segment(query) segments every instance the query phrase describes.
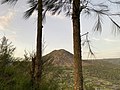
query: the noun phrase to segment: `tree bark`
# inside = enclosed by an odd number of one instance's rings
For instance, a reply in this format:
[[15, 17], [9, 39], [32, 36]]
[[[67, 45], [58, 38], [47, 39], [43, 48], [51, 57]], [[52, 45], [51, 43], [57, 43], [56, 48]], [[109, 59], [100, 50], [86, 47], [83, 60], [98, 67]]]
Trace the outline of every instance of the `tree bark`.
[[35, 70], [36, 68], [35, 72], [36, 70], [35, 74], [36, 73], [35, 77], [37, 86], [39, 88], [41, 80], [42, 72], [42, 0], [38, 0], [38, 13], [37, 26], [37, 40], [36, 53], [36, 65]]
[[36, 57], [32, 57], [32, 63], [31, 74], [31, 78], [32, 90], [34, 90], [35, 86], [35, 63]]
[[74, 51], [74, 90], [83, 90], [83, 82], [82, 67], [82, 54], [81, 43], [80, 28], [80, 15], [81, 9], [80, 4], [80, 0], [73, 0], [73, 11], [72, 15], [73, 29], [73, 43], [74, 47], [73, 45]]

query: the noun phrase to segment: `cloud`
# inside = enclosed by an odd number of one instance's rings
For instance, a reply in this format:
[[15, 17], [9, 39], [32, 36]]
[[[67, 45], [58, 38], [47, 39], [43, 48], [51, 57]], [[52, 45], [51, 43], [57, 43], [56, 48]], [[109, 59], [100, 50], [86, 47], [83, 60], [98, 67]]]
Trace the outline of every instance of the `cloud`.
[[116, 40], [105, 38], [104, 41], [111, 42], [117, 42], [117, 40]]
[[9, 41], [15, 41], [17, 36], [14, 34], [12, 35], [8, 35], [7, 38], [11, 40]]
[[6, 34], [7, 38], [11, 40], [9, 41], [15, 41], [17, 37], [17, 33], [14, 31], [10, 31], [10, 32]]
[[96, 41], [99, 41], [100, 39], [93, 37], [92, 39]]
[[13, 11], [9, 10], [7, 14], [3, 16], [0, 16], [0, 30], [4, 30], [9, 26], [10, 22], [12, 19], [15, 13]]
[[99, 39], [94, 37], [92, 39], [96, 41], [100, 41], [113, 42], [118, 42], [118, 40], [107, 38], [103, 38]]

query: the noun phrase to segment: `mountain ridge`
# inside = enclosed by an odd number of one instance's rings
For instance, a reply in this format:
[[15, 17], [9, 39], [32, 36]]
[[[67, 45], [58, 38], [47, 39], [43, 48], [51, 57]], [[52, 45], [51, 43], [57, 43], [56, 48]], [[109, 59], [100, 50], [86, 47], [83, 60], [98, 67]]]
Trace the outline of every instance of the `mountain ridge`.
[[[53, 62], [54, 65], [57, 66], [65, 66], [69, 67], [73, 66], [73, 54], [68, 51], [64, 49], [57, 49], [59, 50], [54, 50], [51, 52], [45, 55], [44, 57], [48, 57], [52, 58]], [[109, 63], [120, 65], [120, 58], [110, 58], [108, 59], [93, 59], [95, 60], [91, 59], [84, 59], [82, 62], [83, 66], [91, 65], [95, 63], [94, 61], [98, 62], [99, 61], [106, 62], [107, 61]]]
[[53, 59], [53, 64], [56, 66], [65, 66], [69, 67], [73, 65], [73, 54], [63, 49], [58, 49], [60, 50], [55, 50], [51, 52], [46, 55], [45, 56], [45, 57], [49, 57]]

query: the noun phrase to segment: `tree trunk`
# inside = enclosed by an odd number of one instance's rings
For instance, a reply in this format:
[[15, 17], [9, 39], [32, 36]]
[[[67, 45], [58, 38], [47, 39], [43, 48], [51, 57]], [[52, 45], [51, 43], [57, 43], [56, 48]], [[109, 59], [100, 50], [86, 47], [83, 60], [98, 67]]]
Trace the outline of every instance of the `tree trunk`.
[[34, 90], [35, 86], [35, 63], [36, 57], [32, 57], [32, 63], [31, 74], [31, 78], [32, 90]]
[[73, 43], [74, 47], [73, 45], [74, 51], [74, 90], [83, 90], [83, 82], [82, 67], [82, 56], [81, 43], [80, 28], [80, 13], [82, 9], [81, 10], [80, 4], [80, 0], [73, 0], [73, 12], [72, 16], [73, 28]]
[[37, 24], [37, 40], [36, 53], [36, 65], [35, 70], [36, 68], [35, 72], [36, 70], [35, 74], [36, 73], [35, 77], [37, 86], [39, 88], [41, 80], [42, 72], [42, 0], [38, 0], [38, 17], [37, 21], [38, 19]]

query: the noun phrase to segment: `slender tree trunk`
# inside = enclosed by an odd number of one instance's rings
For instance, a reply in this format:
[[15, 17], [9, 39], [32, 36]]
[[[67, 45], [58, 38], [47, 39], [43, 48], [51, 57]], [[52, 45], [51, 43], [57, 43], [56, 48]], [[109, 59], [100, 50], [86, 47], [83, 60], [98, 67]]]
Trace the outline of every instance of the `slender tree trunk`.
[[37, 21], [38, 19], [37, 26], [37, 40], [36, 53], [36, 65], [35, 70], [36, 68], [35, 72], [36, 70], [35, 74], [36, 73], [35, 77], [37, 86], [38, 89], [41, 81], [42, 69], [42, 0], [38, 0], [38, 18]]
[[80, 4], [80, 0], [73, 0], [73, 12], [72, 16], [73, 28], [73, 42], [74, 48], [73, 46], [74, 50], [74, 90], [83, 90], [83, 82], [82, 67], [82, 56], [81, 43], [80, 28], [80, 14], [81, 10], [80, 7], [81, 9]]
[[34, 57], [32, 57], [32, 62], [31, 75], [31, 80], [32, 86], [32, 90], [34, 90], [35, 86], [35, 62], [36, 58]]

